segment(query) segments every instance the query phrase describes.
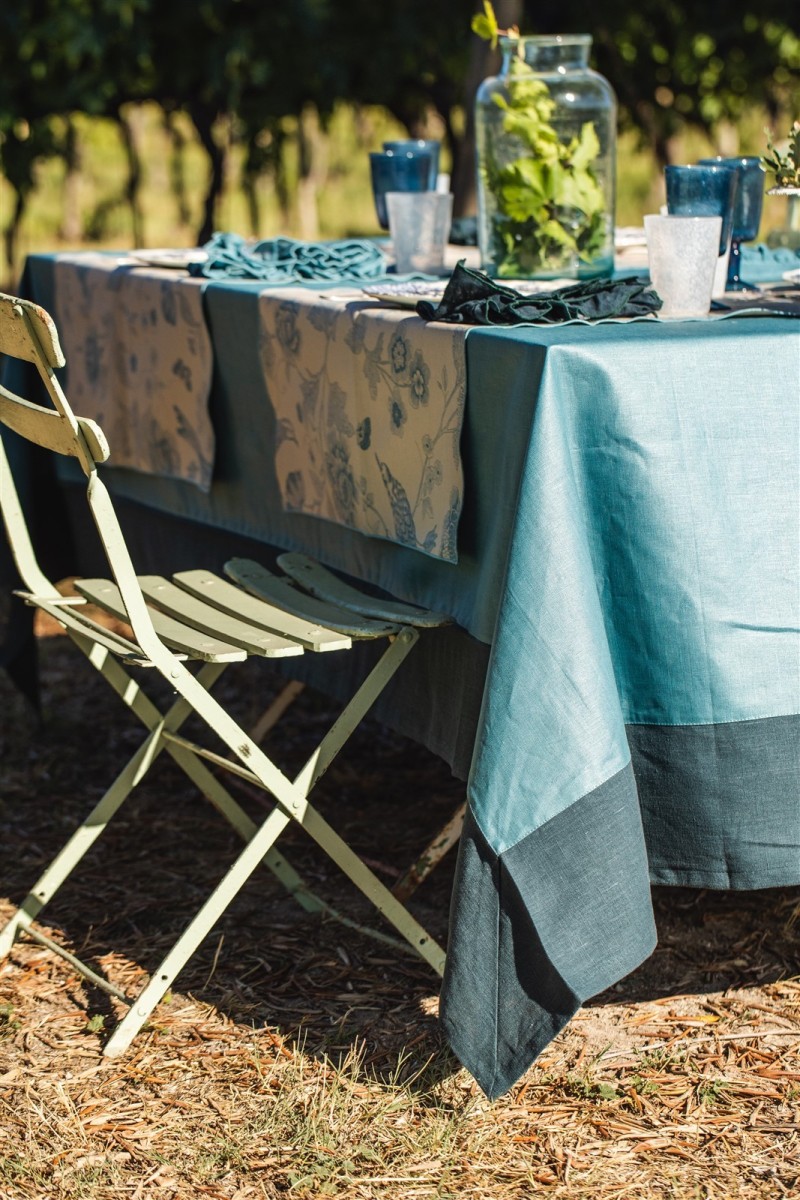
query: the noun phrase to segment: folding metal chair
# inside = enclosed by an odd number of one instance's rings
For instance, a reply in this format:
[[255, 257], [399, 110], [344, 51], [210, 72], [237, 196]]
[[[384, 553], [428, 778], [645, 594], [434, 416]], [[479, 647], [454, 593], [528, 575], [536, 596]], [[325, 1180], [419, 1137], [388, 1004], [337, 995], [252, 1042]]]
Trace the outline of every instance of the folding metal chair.
[[[53, 321], [45, 311], [27, 301], [0, 294], [0, 352], [34, 364], [53, 405], [52, 409], [0, 389], [0, 422], [41, 447], [76, 458], [87, 479], [87, 500], [110, 567], [111, 579], [78, 579], [79, 596], [63, 597], [40, 569], [0, 438], [0, 505], [9, 542], [24, 586], [24, 601], [53, 616], [148, 731], [145, 739], [0, 932], [0, 957], [8, 954], [16, 936], [23, 932], [67, 959], [83, 976], [129, 1005], [103, 1050], [113, 1056], [124, 1051], [193, 953], [262, 861], [307, 911], [333, 917], [369, 935], [416, 952], [440, 975], [445, 961], [442, 949], [309, 802], [309, 793], [418, 640], [421, 630], [443, 624], [448, 618], [403, 603], [370, 599], [302, 555], [283, 555], [278, 562], [286, 574], [282, 579], [246, 559], [226, 564], [227, 580], [206, 570], [183, 571], [170, 578], [136, 575], [108, 492], [96, 469], [110, 454], [99, 425], [74, 414], [54, 373], [65, 363]], [[165, 750], [246, 842], [243, 850], [159, 965], [140, 994], [130, 999], [44, 933], [33, 923], [155, 761]], [[287, 778], [210, 690], [230, 663], [253, 657], [345, 652], [355, 639], [384, 639], [385, 651], [294, 780]], [[356, 923], [313, 894], [274, 843], [292, 821], [299, 823], [404, 939]], [[207, 764], [233, 773], [270, 794], [275, 804], [261, 824], [256, 826]], [[146, 667], [166, 679], [178, 698], [162, 713], [129, 669]], [[199, 745], [181, 735], [181, 728], [193, 712], [222, 743], [223, 754]], [[128, 624], [133, 636], [125, 636], [92, 619], [87, 610], [89, 601]], [[281, 713], [281, 699], [263, 722], [259, 735]]]

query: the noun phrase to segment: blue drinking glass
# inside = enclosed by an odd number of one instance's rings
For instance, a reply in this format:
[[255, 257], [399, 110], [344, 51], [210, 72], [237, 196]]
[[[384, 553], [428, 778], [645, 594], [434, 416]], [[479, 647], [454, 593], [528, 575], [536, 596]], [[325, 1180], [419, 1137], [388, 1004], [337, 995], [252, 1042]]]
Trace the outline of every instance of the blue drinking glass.
[[389, 223], [385, 197], [388, 192], [417, 192], [435, 190], [429, 186], [432, 160], [430, 154], [387, 151], [370, 153], [370, 163], [372, 186], [377, 218], [381, 228], [388, 231]]
[[718, 165], [737, 172], [739, 183], [734, 210], [728, 276], [726, 287], [727, 291], [749, 290], [760, 291], [756, 286], [742, 281], [740, 277], [740, 248], [743, 241], [753, 240], [757, 235], [760, 223], [763, 204], [765, 173], [760, 158], [755, 156], [727, 157], [719, 156], [700, 160], [700, 165]]
[[666, 199], [668, 213], [672, 215], [711, 216], [722, 216], [722, 226], [719, 254], [724, 255], [728, 248], [732, 232], [735, 202], [738, 191], [738, 173], [720, 165], [665, 166]]
[[431, 156], [431, 162], [428, 190], [435, 190], [439, 171], [440, 141], [432, 139], [402, 139], [383, 142], [383, 150], [399, 154], [410, 153], [416, 155], [426, 154]]

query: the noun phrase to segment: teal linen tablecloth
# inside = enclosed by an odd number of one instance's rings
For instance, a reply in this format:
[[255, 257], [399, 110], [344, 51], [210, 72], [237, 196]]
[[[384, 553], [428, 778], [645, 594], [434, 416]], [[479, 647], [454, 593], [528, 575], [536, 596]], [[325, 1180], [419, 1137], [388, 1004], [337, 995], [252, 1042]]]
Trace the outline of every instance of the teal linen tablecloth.
[[[800, 884], [800, 324], [787, 318], [470, 331], [466, 344], [468, 389], [462, 441], [465, 487], [456, 565], [281, 509], [273, 470], [274, 422], [257, 359], [258, 284], [211, 283], [202, 297], [216, 364], [210, 409], [218, 443], [211, 491], [120, 470], [105, 473], [113, 492], [146, 513], [152, 538], [159, 514], [192, 528], [310, 552], [331, 565], [413, 601], [451, 612], [466, 633], [431, 640], [428, 674], [405, 704], [428, 709], [428, 743], [444, 754], [458, 739], [441, 731], [454, 726], [471, 752], [468, 819], [459, 850], [441, 1014], [450, 1044], [489, 1096], [505, 1092], [584, 1001], [635, 968], [655, 946], [650, 882], [735, 889]], [[46, 308], [52, 297], [54, 260], [31, 258], [23, 287]], [[469, 687], [484, 697], [479, 714], [469, 706]], [[458, 647], [458, 671], [438, 646]]]
[[[499, 346], [491, 332], [469, 335], [468, 405], [485, 389], [533, 418], [519, 473], [519, 489], [469, 785], [470, 815], [461, 847], [441, 1013], [452, 1044], [491, 1095], [501, 1093], [582, 1000], [634, 968], [653, 945], [648, 882], [718, 888], [755, 888], [800, 882], [800, 332], [790, 322], [766, 320], [741, 323], [518, 330]], [[534, 356], [543, 366], [535, 383], [526, 369]]]

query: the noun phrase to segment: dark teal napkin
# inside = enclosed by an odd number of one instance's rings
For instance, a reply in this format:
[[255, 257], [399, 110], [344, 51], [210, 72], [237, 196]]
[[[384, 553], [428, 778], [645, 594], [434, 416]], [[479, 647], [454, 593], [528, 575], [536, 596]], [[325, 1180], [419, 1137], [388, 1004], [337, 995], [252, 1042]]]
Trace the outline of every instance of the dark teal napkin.
[[468, 246], [477, 246], [478, 242], [477, 235], [477, 219], [473, 216], [453, 218], [448, 240], [451, 245]]
[[373, 241], [354, 239], [321, 243], [305, 242], [283, 237], [263, 240], [253, 244], [234, 233], [216, 233], [203, 248], [209, 255], [204, 262], [191, 265], [189, 269], [192, 275], [213, 279], [255, 279], [270, 283], [353, 280], [372, 281], [386, 276], [387, 262], [383, 253]]
[[647, 278], [627, 278], [615, 280], [591, 280], [527, 297], [513, 288], [494, 281], [482, 272], [467, 268], [462, 261], [456, 266], [439, 305], [423, 300], [417, 306], [417, 311], [423, 319], [477, 325], [509, 325], [534, 322], [555, 323], [573, 320], [597, 320], [624, 317], [647, 316], [661, 308], [662, 302]]

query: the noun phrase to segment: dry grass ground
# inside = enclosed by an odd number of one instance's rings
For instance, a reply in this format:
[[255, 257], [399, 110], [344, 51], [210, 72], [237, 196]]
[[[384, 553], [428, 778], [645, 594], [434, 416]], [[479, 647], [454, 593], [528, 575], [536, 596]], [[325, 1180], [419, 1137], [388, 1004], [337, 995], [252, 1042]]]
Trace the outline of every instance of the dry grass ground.
[[[772, 1198], [800, 1195], [800, 987], [798, 953], [800, 889], [742, 894], [657, 890], [659, 949], [641, 969], [586, 1006], [509, 1096], [490, 1104], [450, 1055], [436, 1030], [436, 982], [426, 967], [342, 928], [309, 920], [286, 900], [266, 872], [259, 872], [186, 970], [126, 1057], [112, 1062], [101, 1058], [103, 1030], [113, 1022], [115, 1005], [38, 944], [20, 941], [0, 968], [0, 1199], [223, 1200], [282, 1197], [563, 1199]], [[47, 913], [49, 928], [125, 989], [135, 989], [237, 847], [218, 817], [164, 764], [109, 827], [104, 854], [92, 853]], [[60, 637], [42, 640], [46, 723], [41, 731], [4, 679], [0, 680], [0, 918], [18, 900], [138, 737], [111, 693]], [[320, 805], [389, 880], [393, 864], [411, 859], [464, 794], [439, 761], [370, 724], [325, 781]], [[443, 938], [453, 863], [445, 863], [421, 888], [412, 907]], [[306, 693], [284, 727], [287, 766], [299, 760], [327, 705]], [[359, 902], [297, 832], [290, 837], [293, 859], [342, 907]], [[255, 716], [271, 685], [241, 697], [244, 716]]]

